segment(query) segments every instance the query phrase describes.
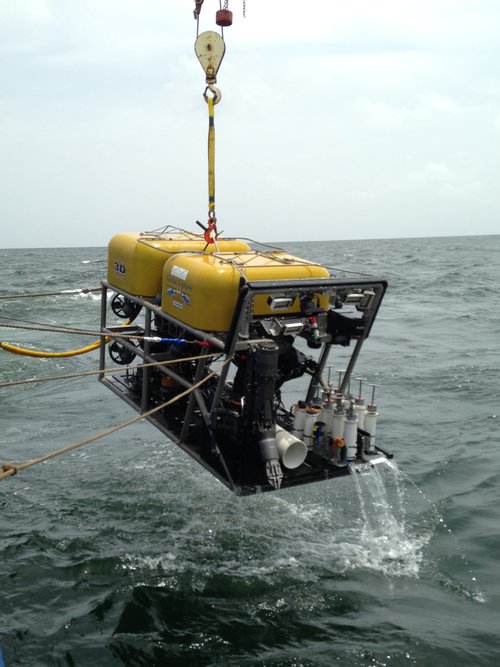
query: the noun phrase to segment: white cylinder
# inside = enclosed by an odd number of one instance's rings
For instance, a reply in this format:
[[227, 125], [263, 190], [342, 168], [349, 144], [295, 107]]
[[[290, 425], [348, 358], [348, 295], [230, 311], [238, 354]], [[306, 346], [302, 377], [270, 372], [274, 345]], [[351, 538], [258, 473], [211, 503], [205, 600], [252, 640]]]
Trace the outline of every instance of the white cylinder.
[[362, 404], [355, 404], [354, 407], [354, 411], [356, 412], [358, 419], [358, 427], [361, 429], [365, 430], [364, 424], [367, 411], [366, 405]]
[[312, 449], [312, 435], [315, 423], [318, 418], [319, 414], [319, 409], [315, 408], [307, 408], [304, 429], [304, 438], [303, 440], [306, 445], [308, 449]]
[[307, 455], [307, 448], [304, 442], [298, 439], [298, 438], [281, 427], [277, 425], [275, 438], [276, 446], [282, 462], [285, 467], [289, 469], [293, 469], [299, 467], [304, 461]]
[[295, 413], [293, 432], [294, 435], [301, 439], [303, 438], [304, 434], [304, 428], [306, 417], [306, 407], [302, 408], [297, 406]]
[[332, 439], [340, 438], [344, 438], [344, 426], [346, 417], [344, 412], [334, 412], [332, 419]]
[[324, 422], [325, 426], [325, 436], [331, 436], [332, 432], [333, 407], [331, 403], [325, 403], [322, 407], [318, 420]]
[[346, 419], [344, 427], [344, 436], [345, 444], [347, 447], [347, 454], [349, 459], [356, 458], [357, 450], [357, 419]]
[[368, 411], [365, 416], [364, 425], [364, 430], [370, 434], [370, 447], [373, 448], [375, 444], [375, 439], [377, 419], [379, 413], [377, 412]]

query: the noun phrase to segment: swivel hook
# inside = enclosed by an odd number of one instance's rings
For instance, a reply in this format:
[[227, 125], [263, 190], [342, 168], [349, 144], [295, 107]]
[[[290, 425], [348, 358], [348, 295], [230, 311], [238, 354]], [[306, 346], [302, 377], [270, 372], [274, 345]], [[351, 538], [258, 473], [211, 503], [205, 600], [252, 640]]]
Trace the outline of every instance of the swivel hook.
[[208, 96], [207, 91], [211, 92], [213, 96], [213, 102], [214, 106], [216, 104], [220, 101], [221, 97], [221, 92], [219, 88], [212, 84], [208, 84], [203, 94], [203, 96], [206, 102], [208, 102]]

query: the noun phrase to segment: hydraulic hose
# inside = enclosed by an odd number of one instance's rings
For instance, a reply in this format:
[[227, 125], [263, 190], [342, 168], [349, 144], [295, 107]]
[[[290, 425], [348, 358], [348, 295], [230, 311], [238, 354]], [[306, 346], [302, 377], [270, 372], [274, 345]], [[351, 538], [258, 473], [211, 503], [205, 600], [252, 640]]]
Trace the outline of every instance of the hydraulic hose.
[[[100, 340], [86, 346], [78, 349], [62, 352], [48, 352], [28, 349], [2, 342], [0, 342], [0, 348], [11, 353], [32, 357], [45, 358], [56, 358], [69, 357], [87, 353], [96, 349], [100, 346], [101, 342]], [[110, 338], [106, 338], [106, 342], [108, 342]]]

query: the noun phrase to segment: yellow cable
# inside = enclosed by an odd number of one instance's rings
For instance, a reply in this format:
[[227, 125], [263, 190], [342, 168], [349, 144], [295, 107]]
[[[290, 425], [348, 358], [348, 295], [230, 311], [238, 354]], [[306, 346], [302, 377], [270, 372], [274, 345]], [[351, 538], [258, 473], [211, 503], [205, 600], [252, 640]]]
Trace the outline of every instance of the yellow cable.
[[[63, 352], [48, 352], [28, 349], [2, 342], [0, 342], [0, 348], [12, 353], [31, 357], [46, 358], [54, 358], [69, 357], [87, 353], [98, 348], [102, 342], [99, 340], [85, 347], [74, 350]], [[105, 338], [106, 342], [109, 342], [110, 338]]]
[[[60, 358], [76, 356], [87, 353], [99, 348], [101, 344], [101, 339], [91, 344], [81, 348], [64, 352], [49, 352], [27, 349], [4, 342], [0, 342], [0, 348], [12, 353], [25, 356], [40, 358]], [[132, 321], [129, 319], [123, 323], [123, 326], [128, 326]], [[107, 336], [104, 338], [106, 345], [112, 339]]]

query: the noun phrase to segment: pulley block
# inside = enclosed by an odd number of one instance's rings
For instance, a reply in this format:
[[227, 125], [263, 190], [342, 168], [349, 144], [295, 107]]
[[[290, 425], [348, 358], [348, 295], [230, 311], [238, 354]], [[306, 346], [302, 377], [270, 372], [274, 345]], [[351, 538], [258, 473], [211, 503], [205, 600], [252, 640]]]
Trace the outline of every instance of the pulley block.
[[212, 84], [216, 83], [216, 79], [217, 73], [225, 53], [225, 44], [223, 38], [217, 33], [213, 31], [206, 31], [199, 35], [195, 43], [195, 52], [206, 75], [206, 84]]

